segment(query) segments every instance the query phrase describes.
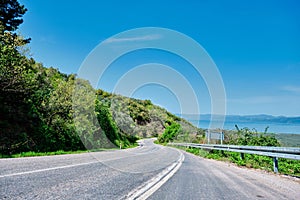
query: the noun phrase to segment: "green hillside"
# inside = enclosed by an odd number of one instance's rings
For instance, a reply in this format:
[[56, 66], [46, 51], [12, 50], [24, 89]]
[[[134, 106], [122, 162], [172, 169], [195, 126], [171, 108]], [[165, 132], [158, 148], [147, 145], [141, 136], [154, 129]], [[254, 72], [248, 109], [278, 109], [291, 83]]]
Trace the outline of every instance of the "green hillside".
[[120, 145], [124, 148], [129, 147], [139, 138], [144, 137], [160, 136], [166, 128], [174, 123], [179, 124], [184, 133], [196, 133], [200, 131], [186, 121], [179, 118], [164, 109], [154, 105], [148, 100], [141, 100], [123, 97], [92, 88], [88, 81], [77, 78], [75, 74], [67, 75], [52, 67], [47, 68], [33, 59], [27, 56], [26, 45], [31, 41], [17, 34], [18, 26], [23, 23], [22, 16], [26, 13], [27, 9], [16, 1], [5, 1], [1, 3], [0, 32], [0, 145], [0, 154], [6, 156], [22, 152], [32, 151], [39, 152], [48, 152], [61, 150], [70, 151], [89, 149], [114, 148]]
[[124, 96], [108, 93], [100, 89], [96, 91], [97, 97], [101, 105], [104, 105], [109, 108], [110, 111], [115, 122], [119, 128], [121, 133], [128, 134], [138, 136], [143, 138], [146, 137], [156, 137], [163, 133], [166, 127], [167, 127], [174, 123], [179, 123], [184, 130], [189, 133], [196, 133], [200, 131], [200, 130], [187, 121], [172, 114], [163, 108], [155, 105], [149, 100], [142, 100], [131, 98], [124, 97]]

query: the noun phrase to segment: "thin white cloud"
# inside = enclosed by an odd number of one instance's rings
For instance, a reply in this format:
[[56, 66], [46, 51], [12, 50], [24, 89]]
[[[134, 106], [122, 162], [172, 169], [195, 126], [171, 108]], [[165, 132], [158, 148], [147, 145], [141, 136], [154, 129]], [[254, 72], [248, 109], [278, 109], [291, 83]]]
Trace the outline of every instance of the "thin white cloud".
[[51, 36], [41, 36], [39, 39], [40, 42], [48, 44], [56, 44], [56, 43], [55, 39]]
[[297, 105], [300, 100], [300, 96], [298, 95], [285, 95], [277, 96], [273, 95], [275, 96], [254, 96], [250, 97], [232, 98], [228, 98], [227, 101], [228, 103], [233, 104], [254, 104], [262, 104], [266, 105], [268, 104], [273, 105], [277, 104], [279, 105], [283, 105], [297, 103]]
[[300, 93], [300, 86], [285, 86], [281, 88], [283, 90], [288, 92], [299, 93]]
[[278, 102], [279, 100], [278, 98], [271, 96], [255, 96], [251, 97], [239, 98], [231, 99], [227, 99], [227, 102], [231, 103], [246, 104], [262, 104]]
[[157, 40], [161, 38], [162, 38], [162, 36], [158, 34], [154, 34], [152, 35], [148, 35], [132, 37], [120, 38], [111, 38], [105, 41], [105, 43], [113, 43], [128, 42], [145, 41]]

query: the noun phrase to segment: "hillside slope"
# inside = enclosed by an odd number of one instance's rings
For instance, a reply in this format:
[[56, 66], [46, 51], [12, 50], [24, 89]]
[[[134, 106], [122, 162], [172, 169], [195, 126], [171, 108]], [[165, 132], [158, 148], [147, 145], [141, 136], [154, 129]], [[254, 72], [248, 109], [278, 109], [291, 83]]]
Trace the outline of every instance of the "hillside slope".
[[169, 126], [173, 123], [178, 123], [186, 134], [192, 134], [197, 135], [201, 130], [195, 127], [189, 122], [169, 112], [165, 109], [155, 105], [149, 100], [142, 100], [131, 98], [126, 97], [106, 92], [100, 89], [96, 90], [97, 98], [102, 104], [108, 106], [113, 118], [121, 133], [128, 135], [138, 136], [142, 138], [149, 137], [156, 137], [160, 135], [164, 132], [165, 128]]

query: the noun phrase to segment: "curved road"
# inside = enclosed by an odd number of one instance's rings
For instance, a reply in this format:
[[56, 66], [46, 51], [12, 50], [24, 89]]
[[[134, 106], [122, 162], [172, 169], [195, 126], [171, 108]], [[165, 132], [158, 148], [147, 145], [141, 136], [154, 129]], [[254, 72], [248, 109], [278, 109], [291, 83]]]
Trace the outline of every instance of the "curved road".
[[255, 170], [240, 168], [230, 164], [201, 158], [174, 149], [153, 144], [152, 138], [140, 142], [140, 146], [132, 149], [67, 155], [39, 157], [10, 159], [0, 159], [0, 199], [133, 199], [137, 198], [142, 199], [178, 199], [182, 200], [187, 199], [300, 199], [300, 185], [299, 180]]

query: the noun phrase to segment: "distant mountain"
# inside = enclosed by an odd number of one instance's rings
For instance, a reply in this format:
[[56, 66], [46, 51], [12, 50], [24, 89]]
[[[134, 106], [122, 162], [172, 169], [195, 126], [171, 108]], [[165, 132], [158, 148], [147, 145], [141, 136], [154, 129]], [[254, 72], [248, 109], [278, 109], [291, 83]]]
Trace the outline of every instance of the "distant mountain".
[[[279, 116], [275, 116], [263, 114], [259, 115], [226, 115], [225, 120], [226, 118], [226, 122], [264, 122], [283, 123], [293, 124], [296, 123], [300, 123], [300, 117], [293, 117]], [[177, 115], [188, 120], [195, 120], [199, 119], [199, 116], [192, 114], [184, 114], [180, 115]], [[206, 121], [211, 120], [212, 115], [210, 114], [202, 114], [204, 115], [200, 115], [200, 120]], [[214, 117], [221, 119], [222, 117], [222, 115], [217, 115]]]

